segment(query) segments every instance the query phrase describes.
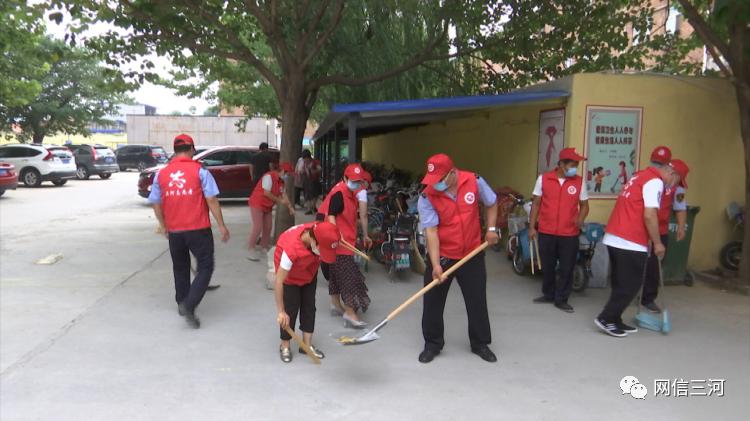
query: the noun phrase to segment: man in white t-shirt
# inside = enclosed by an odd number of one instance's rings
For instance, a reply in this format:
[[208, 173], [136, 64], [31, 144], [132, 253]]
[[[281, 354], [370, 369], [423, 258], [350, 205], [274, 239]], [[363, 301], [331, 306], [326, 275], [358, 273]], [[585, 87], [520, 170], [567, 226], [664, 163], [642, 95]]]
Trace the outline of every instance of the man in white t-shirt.
[[677, 174], [671, 166], [650, 167], [635, 174], [622, 189], [607, 224], [603, 243], [608, 247], [611, 273], [611, 293], [608, 301], [594, 322], [603, 332], [615, 337], [625, 337], [629, 333], [637, 333], [637, 328], [625, 324], [622, 319], [622, 314], [638, 293], [643, 283], [643, 278], [650, 244], [655, 255], [659, 258], [663, 258], [666, 249], [659, 236], [658, 212], [665, 183], [669, 185], [673, 184]]
[[577, 174], [578, 164], [586, 158], [576, 153], [575, 148], [565, 148], [560, 152], [558, 164], [556, 168], [539, 176], [533, 191], [533, 201], [530, 217], [529, 238], [533, 241], [538, 237], [540, 258], [543, 272], [542, 295], [534, 299], [534, 303], [554, 303], [555, 307], [567, 313], [573, 313], [575, 309], [567, 302], [572, 290], [572, 279], [579, 248], [579, 234], [589, 210], [586, 186], [582, 177]]

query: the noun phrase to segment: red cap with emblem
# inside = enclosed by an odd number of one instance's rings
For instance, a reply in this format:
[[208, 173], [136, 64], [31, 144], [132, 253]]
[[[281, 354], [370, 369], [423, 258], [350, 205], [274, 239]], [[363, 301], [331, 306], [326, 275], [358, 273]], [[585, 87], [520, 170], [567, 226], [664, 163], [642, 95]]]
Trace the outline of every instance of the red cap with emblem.
[[578, 154], [575, 150], [575, 148], [565, 148], [560, 151], [559, 156], [559, 160], [569, 160], [579, 162], [587, 159], [583, 156]]
[[427, 185], [432, 185], [437, 183], [445, 177], [454, 167], [453, 162], [449, 156], [441, 153], [431, 156], [427, 161], [427, 171], [421, 183]]
[[680, 183], [679, 183], [682, 187], [687, 188], [687, 183], [686, 178], [690, 169], [684, 161], [677, 159], [673, 159], [668, 165], [673, 168], [680, 176]]
[[278, 165], [278, 169], [281, 171], [286, 171], [284, 172], [290, 173], [294, 172], [294, 168], [291, 163], [284, 161], [285, 162], [282, 162]]
[[313, 231], [319, 250], [321, 260], [325, 263], [335, 263], [336, 259], [336, 251], [340, 235], [339, 231], [335, 225], [329, 222], [319, 222], [313, 226]]
[[664, 146], [658, 146], [653, 150], [651, 154], [650, 161], [663, 165], [665, 165], [669, 163], [671, 159], [672, 155], [671, 151], [668, 147]]
[[173, 145], [173, 147], [185, 145], [190, 145], [194, 146], [194, 142], [193, 140], [189, 135], [185, 134], [180, 134], [174, 138]]
[[346, 168], [344, 172], [344, 176], [346, 176], [349, 180], [354, 181], [359, 181], [364, 180], [364, 169], [360, 165], [355, 163], [356, 164], [349, 164]]

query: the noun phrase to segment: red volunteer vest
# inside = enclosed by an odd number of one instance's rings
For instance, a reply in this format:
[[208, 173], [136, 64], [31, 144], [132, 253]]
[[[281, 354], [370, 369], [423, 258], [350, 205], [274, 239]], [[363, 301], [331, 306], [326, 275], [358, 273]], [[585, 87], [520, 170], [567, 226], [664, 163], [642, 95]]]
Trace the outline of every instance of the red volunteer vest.
[[302, 286], [311, 283], [315, 277], [317, 273], [319, 265], [319, 258], [307, 248], [301, 240], [301, 236], [305, 229], [312, 227], [315, 223], [307, 223], [290, 228], [280, 235], [277, 241], [274, 257], [276, 271], [278, 271], [280, 266], [281, 256], [285, 252], [293, 264], [291, 269], [284, 283], [288, 285], [293, 285]]
[[618, 197], [615, 205], [606, 227], [606, 232], [617, 236], [629, 241], [648, 247], [649, 238], [643, 215], [644, 210], [643, 187], [649, 181], [660, 178], [659, 170], [650, 167], [633, 175], [628, 182]]
[[659, 211], [658, 210], [659, 230], [660, 235], [664, 235], [668, 234], [669, 218], [670, 220], [671, 213], [673, 206], [674, 196], [676, 188], [674, 187], [669, 187], [665, 186], [662, 194]]
[[561, 186], [555, 169], [542, 175], [542, 191], [541, 204], [538, 219], [538, 231], [546, 234], [560, 236], [576, 236], [580, 233], [576, 223], [579, 211], [580, 192], [583, 187], [583, 179], [579, 176], [567, 178]]
[[[248, 200], [249, 206], [261, 209], [265, 212], [271, 212], [275, 202], [264, 194], [264, 190], [262, 186], [262, 181], [259, 181], [256, 185]], [[276, 196], [281, 195], [284, 187], [284, 182], [277, 171], [269, 171], [264, 175], [271, 175], [272, 183], [271, 193]]]
[[[331, 198], [339, 191], [343, 194], [344, 208], [343, 212], [336, 217], [336, 224], [344, 240], [350, 244], [355, 246], [357, 231], [356, 227], [358, 208], [358, 203], [355, 193], [349, 190], [345, 182], [341, 181], [334, 186], [325, 198], [318, 210], [327, 220], [328, 212]], [[337, 249], [337, 255], [353, 255], [354, 253], [340, 246]]]
[[470, 172], [458, 171], [458, 187], [455, 201], [444, 192], [439, 192], [429, 185], [423, 192], [439, 216], [438, 234], [440, 243], [440, 256], [452, 259], [460, 259], [481, 244], [481, 227], [479, 213], [479, 192], [475, 174]]
[[210, 228], [211, 225], [208, 212], [208, 207], [202, 190], [199, 172], [202, 168], [201, 164], [186, 157], [176, 157], [165, 167], [158, 172], [158, 181], [161, 192], [162, 207], [166, 225], [168, 232], [189, 231]]

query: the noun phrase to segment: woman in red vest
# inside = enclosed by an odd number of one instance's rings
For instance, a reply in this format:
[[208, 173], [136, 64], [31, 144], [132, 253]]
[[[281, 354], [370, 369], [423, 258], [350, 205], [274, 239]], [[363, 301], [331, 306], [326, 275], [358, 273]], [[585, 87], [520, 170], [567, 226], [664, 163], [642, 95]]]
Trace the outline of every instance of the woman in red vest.
[[292, 172], [294, 168], [287, 162], [283, 162], [278, 165], [278, 170], [273, 169], [265, 174], [256, 185], [248, 200], [251, 216], [252, 224], [252, 228], [249, 239], [249, 251], [248, 259], [252, 261], [260, 261], [259, 252], [256, 246], [259, 235], [262, 233], [260, 244], [260, 248], [267, 252], [270, 240], [270, 235], [273, 223], [272, 218], [272, 211], [275, 204], [285, 205], [288, 209], [290, 215], [294, 216], [294, 209], [284, 192], [284, 176]]
[[539, 176], [533, 191], [533, 201], [530, 215], [529, 240], [535, 240], [538, 231], [540, 257], [544, 277], [542, 287], [542, 296], [534, 299], [534, 303], [554, 303], [555, 307], [565, 312], [572, 313], [575, 309], [567, 302], [572, 290], [572, 279], [579, 246], [579, 232], [589, 211], [587, 190], [582, 177], [577, 174], [578, 163], [586, 158], [576, 153], [575, 148], [565, 148], [560, 151], [558, 164], [555, 169]]
[[[332, 264], [336, 259], [336, 252], [340, 235], [336, 226], [328, 222], [315, 222], [292, 227], [280, 235], [275, 248], [274, 257], [276, 272], [275, 299], [278, 312], [277, 321], [281, 327], [280, 335], [281, 343], [279, 351], [281, 360], [286, 363], [291, 363], [290, 336], [284, 329], [288, 327], [294, 330], [296, 318], [299, 312], [300, 329], [303, 333], [303, 340], [313, 351], [318, 358], [324, 358], [324, 354], [312, 345], [311, 341], [315, 323], [315, 295], [317, 284], [317, 274], [320, 261]], [[300, 348], [299, 353], [305, 352]]]
[[[469, 324], [469, 336], [471, 351], [487, 362], [496, 362], [497, 358], [488, 346], [491, 342], [491, 333], [486, 298], [486, 270], [483, 252], [468, 261], [448, 278], [443, 279], [443, 271], [464, 257], [482, 243], [482, 232], [479, 207], [480, 199], [486, 210], [486, 221], [497, 221], [496, 195], [484, 179], [476, 174], [455, 168], [451, 159], [446, 154], [436, 154], [427, 160], [427, 172], [421, 183], [426, 186], [418, 201], [420, 222], [425, 229], [428, 250], [424, 278], [425, 285], [438, 278], [443, 282], [424, 295], [422, 329], [425, 342], [424, 350], [419, 355], [419, 362], [429, 363], [440, 353], [444, 345], [444, 327], [443, 314], [446, 300], [453, 277], [457, 279], [464, 298]], [[484, 238], [491, 245], [499, 242], [499, 234], [495, 225], [487, 226]]]
[[622, 319], [622, 314], [638, 293], [642, 285], [649, 248], [660, 260], [665, 255], [665, 247], [661, 240], [659, 233], [658, 211], [660, 207], [660, 200], [665, 184], [670, 185], [674, 183], [677, 174], [671, 166], [650, 167], [638, 172], [631, 177], [620, 193], [606, 227], [606, 232], [602, 243], [608, 247], [611, 276], [611, 293], [608, 301], [593, 323], [605, 333], [615, 337], [624, 337], [631, 333], [637, 332], [637, 328], [625, 324]]
[[[358, 328], [363, 328], [367, 325], [357, 316], [358, 311], [366, 311], [370, 304], [370, 300], [365, 283], [365, 279], [355, 261], [352, 252], [343, 247], [338, 247], [336, 262], [323, 270], [324, 275], [327, 274], [332, 305], [332, 311], [337, 311], [341, 313], [347, 326]], [[356, 244], [357, 236], [357, 216], [359, 205], [356, 193], [362, 188], [364, 179], [364, 169], [358, 164], [349, 164], [345, 170], [343, 179], [333, 187], [324, 200], [318, 210], [317, 219], [321, 221], [326, 220], [336, 225], [340, 231], [342, 238], [352, 245]], [[366, 248], [371, 247], [372, 241], [368, 235], [367, 225], [367, 218], [361, 219], [363, 234], [363, 243]]]

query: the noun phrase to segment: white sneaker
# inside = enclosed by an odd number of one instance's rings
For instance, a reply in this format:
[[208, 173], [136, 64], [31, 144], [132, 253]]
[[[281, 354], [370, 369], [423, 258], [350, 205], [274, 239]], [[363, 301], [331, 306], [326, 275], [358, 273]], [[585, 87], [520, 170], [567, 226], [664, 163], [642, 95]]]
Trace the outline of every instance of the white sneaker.
[[257, 249], [254, 249], [250, 251], [247, 257], [248, 260], [256, 262], [260, 261], [260, 258], [259, 253]]

